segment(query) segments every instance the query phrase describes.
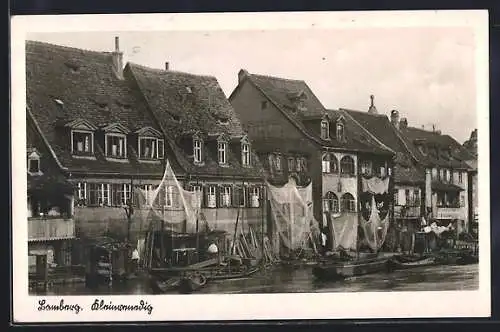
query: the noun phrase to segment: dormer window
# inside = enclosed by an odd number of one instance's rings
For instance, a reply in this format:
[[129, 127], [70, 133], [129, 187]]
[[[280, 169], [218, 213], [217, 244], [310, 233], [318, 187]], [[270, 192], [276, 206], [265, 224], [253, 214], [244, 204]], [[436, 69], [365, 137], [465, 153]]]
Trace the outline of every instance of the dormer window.
[[218, 157], [218, 161], [220, 165], [225, 165], [227, 162], [227, 142], [222, 140], [219, 140], [217, 144]]
[[75, 155], [93, 155], [93, 132], [88, 132], [77, 130], [72, 130], [72, 153]]
[[342, 141], [344, 139], [345, 135], [344, 124], [341, 122], [337, 122], [336, 127], [336, 137], [338, 141]]
[[250, 149], [249, 144], [243, 143], [242, 146], [242, 165], [245, 166], [249, 166], [250, 162]]
[[151, 127], [146, 127], [135, 131], [138, 136], [138, 154], [139, 160], [144, 161], [156, 161], [164, 159], [164, 140], [162, 134], [157, 130]]
[[246, 135], [241, 139], [240, 144], [241, 142], [241, 161], [243, 166], [249, 166], [250, 164], [250, 144]]
[[162, 160], [164, 157], [164, 141], [163, 139], [147, 137], [139, 137], [139, 153], [140, 159], [147, 160]]
[[327, 140], [330, 138], [329, 135], [329, 122], [325, 119], [321, 121], [321, 138]]
[[94, 132], [98, 129], [88, 121], [84, 119], [77, 119], [65, 124], [65, 128], [66, 127], [70, 128], [71, 132], [70, 137], [71, 152], [74, 157], [93, 157], [94, 153]]
[[105, 153], [106, 157], [114, 159], [123, 159], [127, 158], [127, 134], [129, 133], [128, 129], [124, 126], [118, 123], [114, 123], [102, 128], [105, 133]]
[[196, 136], [193, 140], [193, 148], [194, 162], [197, 163], [202, 163], [202, 147], [203, 143], [201, 139], [197, 137]]
[[106, 140], [105, 144], [106, 148], [106, 155], [107, 157], [116, 158], [126, 158], [126, 137], [125, 135], [117, 134], [106, 134]]
[[33, 150], [28, 156], [28, 173], [31, 175], [41, 175], [42, 173], [40, 167], [40, 156], [36, 150]]

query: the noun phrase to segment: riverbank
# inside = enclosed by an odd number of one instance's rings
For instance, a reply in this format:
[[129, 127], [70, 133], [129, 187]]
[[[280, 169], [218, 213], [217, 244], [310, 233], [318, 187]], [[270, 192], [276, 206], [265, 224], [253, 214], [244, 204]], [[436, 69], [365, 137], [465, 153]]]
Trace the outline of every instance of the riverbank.
[[[335, 282], [320, 282], [314, 279], [311, 267], [296, 268], [281, 266], [265, 270], [250, 278], [242, 279], [219, 281], [209, 283], [196, 294], [254, 294], [263, 293], [330, 292], [401, 291], [445, 291], [474, 290], [479, 288], [479, 272], [478, 263], [469, 265], [453, 265], [424, 267], [386, 273], [380, 273], [351, 278]], [[46, 291], [30, 291], [30, 295], [153, 295], [146, 278], [139, 277], [122, 283], [114, 283], [111, 287], [101, 286], [92, 289], [86, 288], [84, 283], [55, 285]]]

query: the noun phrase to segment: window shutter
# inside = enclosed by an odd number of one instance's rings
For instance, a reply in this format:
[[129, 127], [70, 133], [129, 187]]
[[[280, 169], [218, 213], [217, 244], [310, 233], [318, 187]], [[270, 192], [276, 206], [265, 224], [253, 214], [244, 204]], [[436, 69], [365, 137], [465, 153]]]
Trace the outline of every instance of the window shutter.
[[234, 185], [232, 188], [232, 200], [231, 205], [234, 207], [239, 207], [240, 198], [241, 192], [241, 186], [237, 185]]
[[216, 185], [218, 186], [215, 186], [216, 192], [215, 191], [216, 199], [216, 207], [218, 208], [222, 206], [222, 187], [220, 185]]
[[202, 207], [208, 207], [208, 187], [207, 185], [203, 185], [202, 188]]

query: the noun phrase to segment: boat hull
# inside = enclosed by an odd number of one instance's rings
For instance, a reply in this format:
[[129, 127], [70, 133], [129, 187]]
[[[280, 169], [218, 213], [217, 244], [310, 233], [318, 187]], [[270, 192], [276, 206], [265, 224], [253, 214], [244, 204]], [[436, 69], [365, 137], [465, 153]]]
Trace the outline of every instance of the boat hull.
[[388, 258], [382, 258], [380, 259], [374, 259], [362, 261], [354, 261], [331, 263], [327, 263], [316, 266], [313, 269], [313, 274], [316, 278], [324, 280], [340, 280], [351, 277], [388, 271]]
[[432, 266], [437, 264], [434, 257], [426, 257], [411, 259], [404, 259], [407, 257], [401, 257], [395, 256], [390, 259], [388, 263], [389, 265], [389, 270], [393, 271], [394, 270], [402, 270], [420, 267]]

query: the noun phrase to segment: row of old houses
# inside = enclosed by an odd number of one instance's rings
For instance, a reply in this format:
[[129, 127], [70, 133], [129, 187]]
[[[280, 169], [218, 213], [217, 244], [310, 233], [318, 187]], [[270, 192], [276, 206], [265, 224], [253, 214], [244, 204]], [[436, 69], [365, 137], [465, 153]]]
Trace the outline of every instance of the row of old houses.
[[[366, 216], [373, 199], [382, 218], [389, 218], [392, 224], [411, 230], [420, 227], [422, 217], [444, 223], [454, 221], [460, 231], [467, 230], [477, 208], [477, 182], [476, 155], [447, 135], [409, 126], [407, 119], [392, 111], [389, 118], [377, 111], [373, 95], [367, 110], [327, 109], [304, 81], [253, 74], [243, 69], [238, 74], [238, 85], [227, 98], [215, 77], [173, 71], [169, 67], [154, 69], [131, 63], [124, 64], [118, 37], [113, 52], [97, 52], [32, 41], [26, 42], [28, 214], [29, 251], [54, 253], [51, 261], [60, 265], [70, 265], [73, 239], [110, 234], [117, 237], [136, 239], [147, 226], [134, 215], [128, 221], [125, 207], [131, 205], [133, 187], [152, 188], [161, 182], [167, 158], [183, 188], [202, 192], [202, 217], [210, 228], [231, 231], [240, 214], [247, 225], [264, 225], [268, 234], [273, 233], [265, 198], [265, 182], [280, 186], [293, 178], [299, 186], [312, 184], [315, 217], [333, 242], [332, 224], [339, 220], [355, 223]], [[165, 207], [172, 206], [172, 197], [166, 195], [158, 204]]]

